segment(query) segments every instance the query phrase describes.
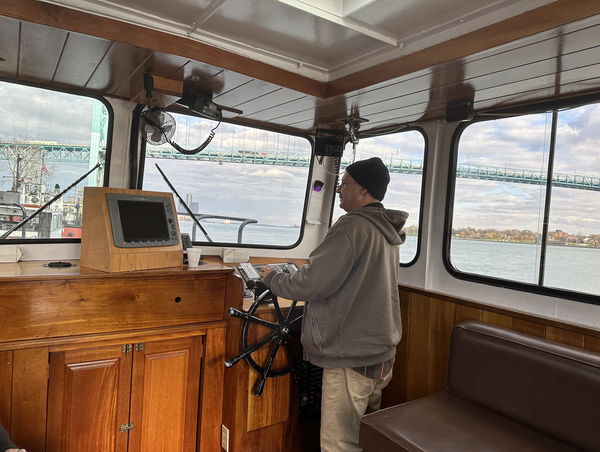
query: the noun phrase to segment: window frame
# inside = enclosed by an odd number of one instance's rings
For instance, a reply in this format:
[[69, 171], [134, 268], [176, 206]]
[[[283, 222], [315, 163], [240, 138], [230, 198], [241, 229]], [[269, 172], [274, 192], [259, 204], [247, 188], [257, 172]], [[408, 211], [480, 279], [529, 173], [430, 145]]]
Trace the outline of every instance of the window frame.
[[[298, 247], [301, 243], [304, 237], [309, 198], [315, 160], [314, 141], [312, 137], [308, 134], [285, 131], [270, 127], [253, 125], [227, 118], [222, 118], [220, 122], [234, 125], [303, 138], [307, 140], [310, 146], [310, 160], [308, 168], [308, 173], [304, 196], [304, 201], [301, 218], [301, 223], [299, 235], [297, 241], [290, 245], [286, 246], [282, 246], [229, 242], [223, 242], [193, 241], [193, 245], [225, 247], [232, 247], [244, 249], [261, 249], [290, 250]], [[141, 190], [143, 186], [145, 165], [146, 161], [146, 152], [147, 142], [139, 131], [139, 116], [141, 109], [138, 112], [134, 109], [132, 124], [132, 136], [138, 136], [140, 141], [140, 151], [139, 166], [129, 166], [134, 175], [137, 168], [137, 181], [136, 188]], [[178, 108], [166, 108], [166, 112], [197, 117], [200, 119], [208, 119], [190, 110], [182, 110]], [[130, 160], [130, 165], [138, 163]]]
[[[417, 241], [416, 252], [412, 260], [406, 263], [400, 263], [399, 267], [409, 267], [416, 264], [420, 256], [422, 241], [423, 217], [427, 176], [429, 143], [428, 135], [421, 126], [398, 126], [382, 131], [366, 131], [360, 134], [360, 138], [373, 138], [388, 135], [398, 134], [404, 132], [415, 131], [420, 133], [424, 141], [423, 168], [421, 186], [421, 195], [420, 199]], [[339, 185], [339, 177], [342, 171], [341, 165], [335, 180], [335, 189], [332, 196], [329, 223], [329, 229], [332, 225], [334, 210], [336, 202], [337, 188]], [[350, 142], [349, 138], [345, 143], [345, 147]]]
[[[551, 114], [567, 108], [575, 108], [600, 102], [600, 93], [590, 96], [581, 96], [570, 99], [565, 99], [509, 109], [494, 113], [476, 115], [474, 119], [460, 124], [453, 133], [450, 148], [444, 222], [444, 232], [442, 254], [443, 265], [450, 275], [460, 280], [536, 294], [567, 299], [590, 304], [600, 305], [600, 296], [577, 291], [544, 286], [537, 283], [525, 283], [496, 277], [480, 275], [459, 270], [454, 267], [451, 262], [450, 254], [455, 196], [455, 187], [458, 156], [458, 149], [461, 136], [468, 127], [476, 123], [511, 117], [543, 113]], [[550, 141], [555, 140], [556, 130], [552, 128]], [[543, 216], [547, 214], [547, 206], [544, 206]], [[547, 236], [542, 237], [543, 242], [547, 242]]]
[[[37, 83], [11, 79], [4, 77], [0, 77], [0, 82], [22, 85], [45, 90], [58, 92], [83, 97], [85, 97], [100, 101], [106, 108], [108, 113], [108, 123], [106, 139], [106, 151], [104, 165], [104, 170], [103, 187], [109, 186], [112, 150], [114, 123], [114, 111], [111, 104], [102, 96], [77, 90], [73, 90], [66, 88], [60, 88]], [[62, 238], [25, 239], [18, 237], [19, 238], [6, 239], [0, 240], [0, 246], [7, 244], [15, 245], [34, 244], [81, 243], [81, 238]]]

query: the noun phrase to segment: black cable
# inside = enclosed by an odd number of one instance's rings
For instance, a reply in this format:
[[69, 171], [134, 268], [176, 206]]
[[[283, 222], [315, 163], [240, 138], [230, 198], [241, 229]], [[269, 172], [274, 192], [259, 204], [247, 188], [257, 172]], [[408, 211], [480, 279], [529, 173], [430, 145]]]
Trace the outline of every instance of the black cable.
[[220, 122], [210, 131], [209, 135], [205, 141], [201, 145], [194, 149], [190, 150], [186, 150], [182, 148], [176, 143], [168, 139], [163, 129], [161, 127], [160, 129], [169, 144], [181, 153], [185, 155], [193, 155], [197, 154], [206, 148], [211, 142], [215, 135], [215, 131], [219, 126], [221, 122]]

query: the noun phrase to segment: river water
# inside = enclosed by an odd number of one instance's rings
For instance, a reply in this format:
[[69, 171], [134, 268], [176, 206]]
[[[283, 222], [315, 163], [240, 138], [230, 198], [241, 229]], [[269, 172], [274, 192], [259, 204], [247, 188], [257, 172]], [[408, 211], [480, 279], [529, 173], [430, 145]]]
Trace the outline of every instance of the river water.
[[[539, 278], [538, 274], [541, 249], [540, 245], [516, 243], [452, 239], [450, 258], [455, 268], [460, 271], [521, 282], [536, 284]], [[600, 295], [600, 249], [594, 248], [563, 246], [547, 246], [547, 253], [544, 286], [564, 289]], [[242, 240], [244, 244], [290, 247], [299, 239], [300, 227], [284, 227], [250, 224], [244, 228]], [[202, 222], [203, 226], [214, 242], [237, 244], [239, 223], [224, 224], [215, 222]], [[407, 263], [414, 259], [417, 246], [417, 236], [407, 236], [406, 242], [400, 247], [400, 262]], [[193, 233], [193, 225], [191, 221], [179, 220], [181, 232]], [[205, 241], [203, 234], [196, 228], [196, 241]]]

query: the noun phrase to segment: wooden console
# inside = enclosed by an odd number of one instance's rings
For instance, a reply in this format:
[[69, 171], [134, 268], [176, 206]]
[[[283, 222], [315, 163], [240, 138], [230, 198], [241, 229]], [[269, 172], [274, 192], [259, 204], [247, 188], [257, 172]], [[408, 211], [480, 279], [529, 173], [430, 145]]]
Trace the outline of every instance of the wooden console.
[[227, 306], [238, 305], [242, 299], [242, 283], [230, 267], [207, 263], [193, 270], [181, 265], [175, 269], [120, 273], [108, 273], [81, 267], [78, 261], [72, 261], [76, 266], [65, 268], [48, 268], [39, 261], [14, 264], [0, 264], [0, 324], [0, 421], [16, 444], [30, 452], [74, 452], [91, 451], [114, 452], [162, 450], [185, 452], [211, 452], [220, 450], [226, 330], [223, 314]]
[[[121, 272], [176, 267], [182, 265], [183, 255], [181, 240], [178, 245], [156, 247], [134, 248], [122, 248], [115, 246], [113, 236], [106, 197], [106, 193], [133, 194], [145, 194], [149, 196], [165, 196], [170, 198], [172, 206], [176, 206], [173, 197], [170, 193], [131, 190], [106, 187], [86, 187], [84, 191], [81, 250], [81, 266], [107, 272]], [[177, 233], [179, 236], [179, 227], [177, 223]]]

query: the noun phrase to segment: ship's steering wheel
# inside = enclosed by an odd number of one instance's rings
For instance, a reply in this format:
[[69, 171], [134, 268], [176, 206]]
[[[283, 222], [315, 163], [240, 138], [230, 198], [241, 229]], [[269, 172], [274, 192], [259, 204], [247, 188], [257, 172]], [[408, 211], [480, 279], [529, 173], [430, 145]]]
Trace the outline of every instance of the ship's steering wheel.
[[[261, 397], [267, 378], [284, 376], [293, 371], [295, 380], [297, 380], [298, 371], [302, 360], [295, 358], [293, 348], [290, 342], [291, 337], [299, 337], [300, 333], [295, 328], [301, 321], [302, 315], [292, 319], [292, 314], [298, 301], [293, 301], [285, 318], [282, 313], [276, 296], [265, 286], [250, 280], [247, 284], [248, 288], [259, 294], [248, 311], [244, 312], [231, 307], [228, 312], [230, 316], [245, 320], [242, 329], [241, 346], [242, 352], [229, 360], [225, 361], [225, 367], [230, 368], [242, 359], [246, 359], [251, 368], [261, 375], [254, 391], [254, 396]], [[261, 325], [271, 330], [270, 332], [253, 345], [248, 346], [248, 331], [251, 323]], [[270, 322], [253, 315], [259, 307], [270, 302], [274, 305], [277, 322]], [[272, 350], [264, 368], [253, 359], [252, 354], [262, 347], [274, 342]], [[272, 369], [273, 363], [282, 343], [290, 364], [286, 367], [279, 369]]]

